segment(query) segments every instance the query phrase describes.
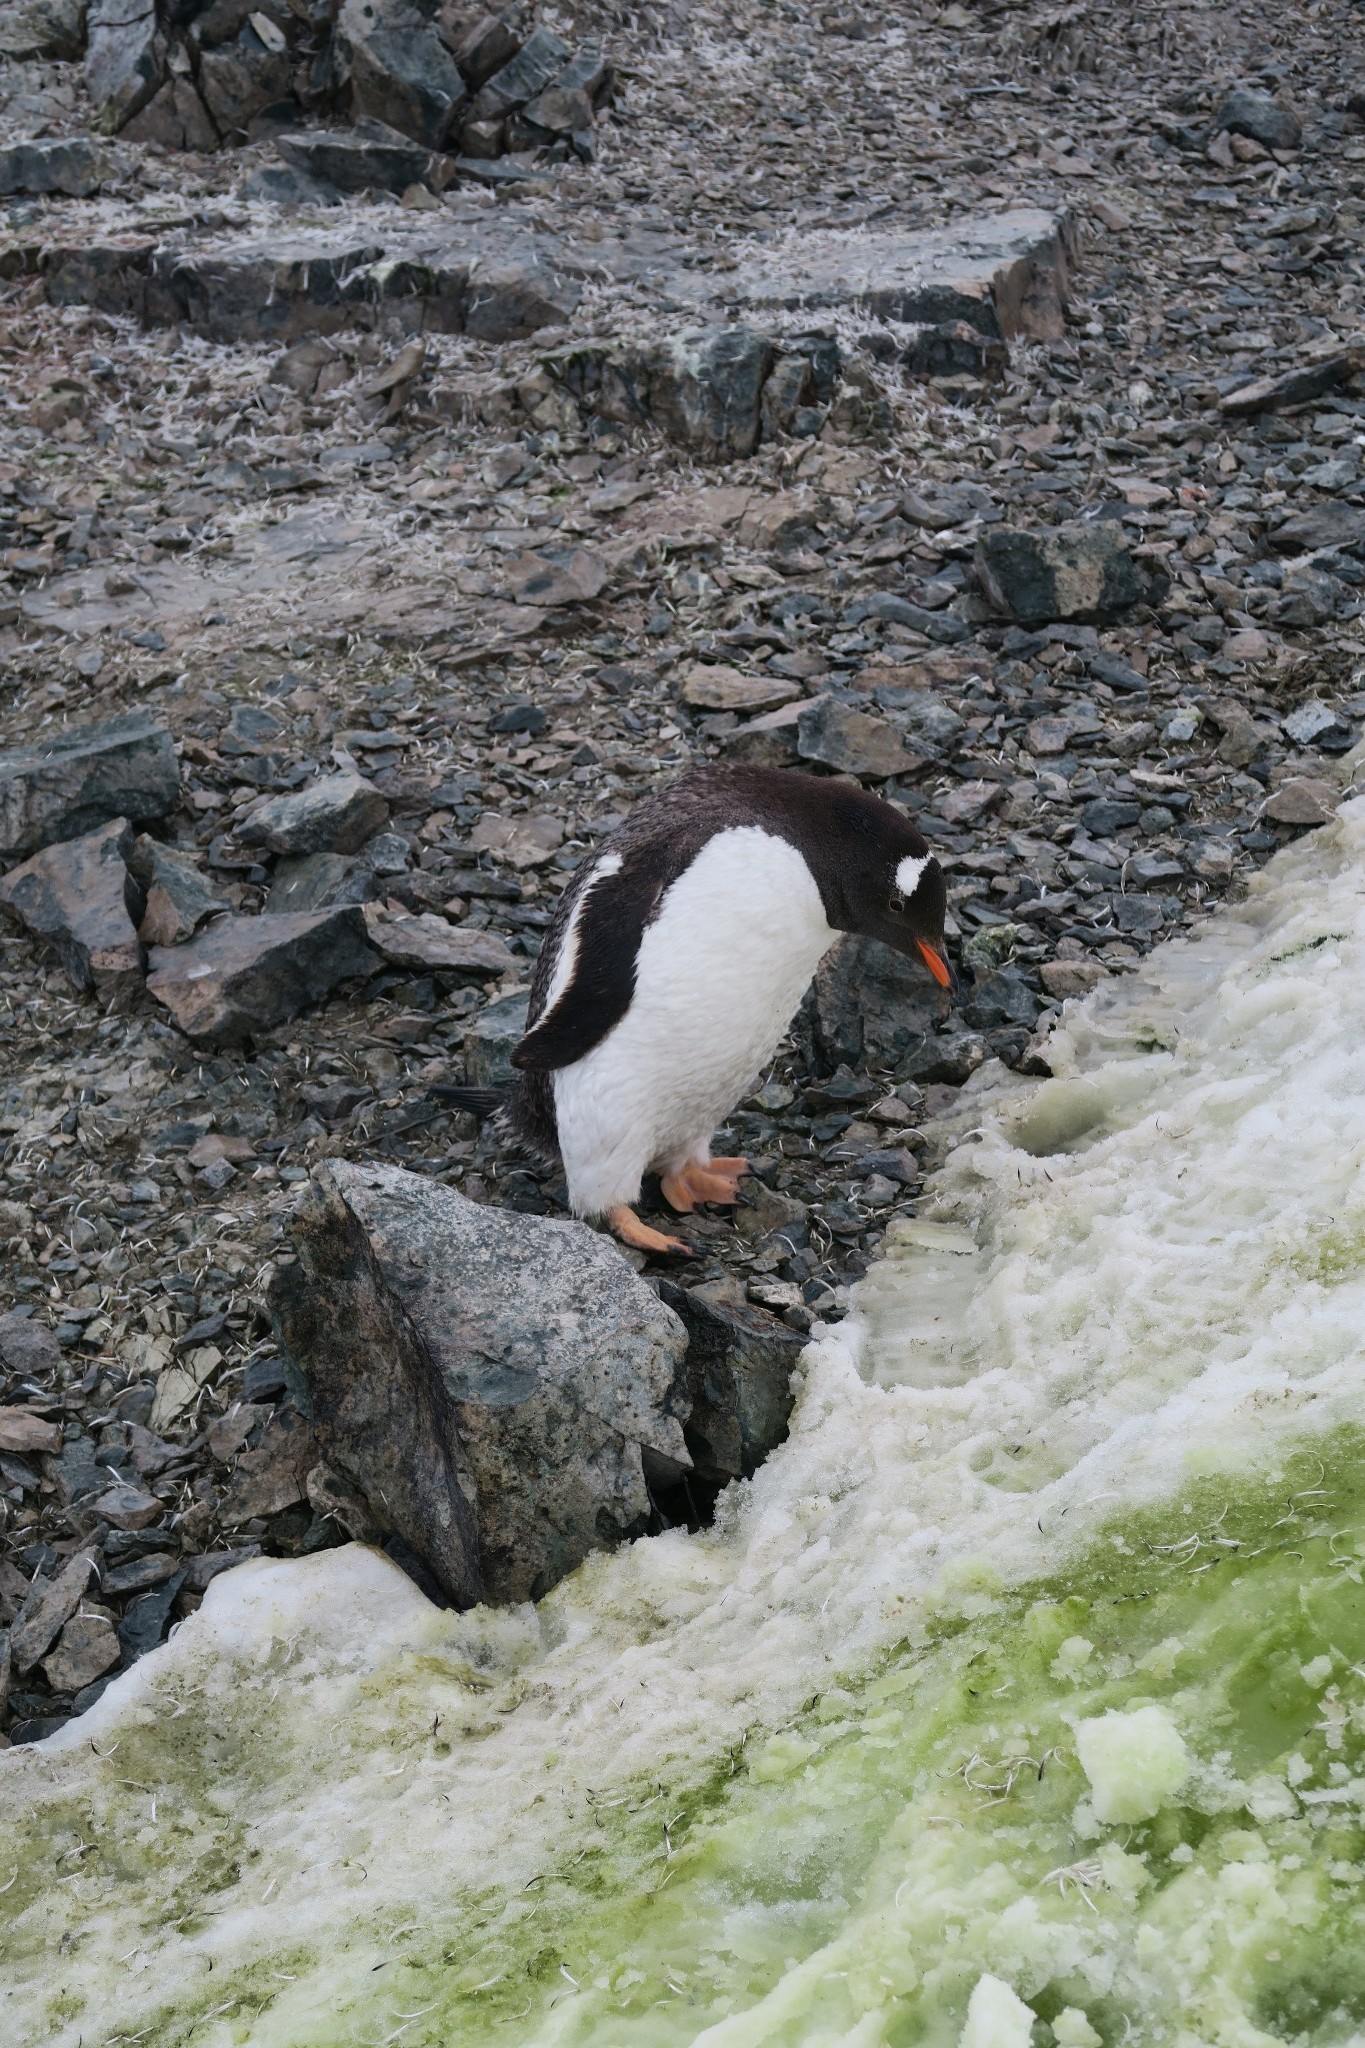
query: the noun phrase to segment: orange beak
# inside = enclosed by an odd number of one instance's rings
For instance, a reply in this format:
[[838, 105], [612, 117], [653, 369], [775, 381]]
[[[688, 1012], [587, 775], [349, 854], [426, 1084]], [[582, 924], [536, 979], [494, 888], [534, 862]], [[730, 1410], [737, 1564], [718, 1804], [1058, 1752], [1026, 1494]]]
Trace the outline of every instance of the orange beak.
[[923, 938], [916, 938], [915, 944], [928, 970], [938, 984], [945, 988], [950, 988], [953, 983], [952, 970], [943, 954]]

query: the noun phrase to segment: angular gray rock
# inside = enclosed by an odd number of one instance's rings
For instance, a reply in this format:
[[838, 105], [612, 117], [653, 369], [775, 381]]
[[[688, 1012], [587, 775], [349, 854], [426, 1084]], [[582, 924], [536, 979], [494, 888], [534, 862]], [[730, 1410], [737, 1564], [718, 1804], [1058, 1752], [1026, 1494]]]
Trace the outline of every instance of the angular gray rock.
[[381, 962], [367, 942], [363, 912], [355, 905], [308, 913], [226, 917], [182, 946], [153, 948], [147, 986], [190, 1038], [216, 1044], [237, 1043], [288, 1019], [348, 980], [371, 975]]
[[1024, 624], [1069, 620], [1103, 623], [1118, 619], [1139, 603], [1153, 600], [1159, 593], [1154, 580], [1128, 549], [1121, 526], [1109, 521], [1077, 521], [1037, 532], [1003, 525], [988, 528], [976, 542], [975, 569], [985, 595], [996, 610]]
[[73, 1693], [90, 1684], [119, 1661], [121, 1652], [118, 1634], [113, 1624], [105, 1616], [76, 1614], [66, 1622], [55, 1647], [44, 1660], [42, 1668], [50, 1686], [57, 1692]]
[[110, 152], [87, 136], [17, 143], [0, 150], [0, 194], [57, 194], [81, 198], [92, 196], [115, 174], [115, 164]]
[[188, 854], [141, 834], [131, 844], [126, 855], [128, 867], [145, 900], [139, 924], [139, 936], [145, 945], [174, 946], [191, 937], [208, 916], [231, 908], [228, 898], [221, 896]]
[[911, 375], [927, 377], [970, 376], [996, 382], [1005, 376], [1009, 362], [1008, 350], [1001, 340], [982, 334], [979, 328], [966, 321], [955, 320], [935, 324], [921, 330], [902, 352], [901, 360]]
[[384, 892], [378, 878], [362, 857], [327, 852], [283, 858], [277, 865], [265, 908], [271, 913], [311, 911], [343, 904], [365, 904]]
[[314, 1432], [332, 1467], [364, 1496], [371, 1521], [412, 1549], [455, 1605], [470, 1606], [482, 1596], [477, 1530], [461, 1462], [459, 1429], [451, 1398], [429, 1346], [381, 1270], [373, 1244], [353, 1209], [334, 1166], [321, 1165], [296, 1208], [290, 1232], [296, 1261], [276, 1266], [267, 1301], [282, 1350], [302, 1380]]
[[90, 0], [87, 16], [87, 39], [84, 72], [86, 89], [97, 110], [98, 124], [108, 132], [119, 129], [148, 102], [165, 77], [166, 43], [157, 19], [155, 0]]
[[154, 94], [144, 107], [127, 122], [121, 132], [130, 141], [157, 144], [167, 150], [209, 152], [219, 149], [221, 136], [191, 80], [180, 76], [171, 76]]
[[472, 118], [480, 121], [497, 119], [525, 105], [552, 84], [563, 70], [571, 54], [569, 45], [544, 25], [536, 28], [514, 57], [489, 77], [479, 90], [470, 110]]
[[1299, 148], [1302, 138], [1302, 125], [1292, 109], [1283, 106], [1268, 93], [1244, 86], [1234, 89], [1223, 101], [1216, 112], [1212, 124], [1214, 132], [1228, 131], [1248, 137], [1271, 149], [1290, 150]]
[[[304, 1275], [271, 1290], [282, 1343], [314, 1402], [314, 1417], [329, 1459], [373, 1501], [380, 1485], [362, 1438], [318, 1422], [315, 1386], [328, 1387], [341, 1325], [397, 1332], [384, 1342], [375, 1336], [355, 1356], [354, 1373], [364, 1372], [382, 1402], [386, 1387], [416, 1377], [400, 1307], [440, 1373], [459, 1440], [447, 1446], [475, 1512], [482, 1583], [487, 1597], [501, 1602], [538, 1598], [593, 1550], [643, 1531], [650, 1515], [645, 1463], [656, 1458], [671, 1472], [690, 1465], [681, 1423], [688, 1406], [681, 1365], [687, 1341], [681, 1325], [608, 1241], [581, 1224], [514, 1215], [472, 1203], [451, 1189], [397, 1168], [331, 1160], [317, 1172], [295, 1238]], [[362, 1259], [348, 1215], [364, 1235], [370, 1259]], [[311, 1283], [313, 1309], [300, 1307], [301, 1288]]]
[[950, 1008], [950, 996], [935, 985], [922, 966], [872, 938], [845, 937], [823, 960], [816, 974], [811, 998], [814, 1048], [819, 1065], [828, 1068], [847, 1066], [857, 1070], [891, 1071], [897, 1078], [912, 1078], [910, 1067]]
[[87, 1548], [76, 1552], [50, 1582], [35, 1580], [30, 1596], [12, 1627], [10, 1641], [14, 1669], [23, 1674], [42, 1657], [78, 1606], [96, 1569], [97, 1553]]
[[1352, 552], [1365, 548], [1365, 506], [1338, 500], [1316, 504], [1286, 520], [1268, 535], [1269, 545], [1276, 554], [1291, 556], [1339, 549]]
[[140, 892], [126, 865], [134, 842], [130, 825], [120, 818], [80, 838], [50, 846], [0, 879], [0, 902], [30, 932], [52, 948], [73, 986], [80, 991], [93, 987], [102, 1000], [126, 1001], [141, 984], [143, 956], [137, 929], [143, 906]]
[[458, 68], [470, 92], [477, 92], [487, 80], [512, 60], [519, 47], [518, 38], [507, 23], [494, 15], [485, 14], [461, 30], [454, 44], [453, 54]]
[[36, 58], [78, 62], [85, 51], [86, 0], [27, 0], [27, 4], [7, 6], [0, 20], [0, 54], [22, 61]]
[[801, 709], [797, 723], [797, 751], [802, 759], [818, 762], [838, 771], [873, 780], [882, 780], [923, 767], [923, 758], [910, 750], [892, 725], [829, 696], [813, 700]]
[[243, 845], [263, 847], [276, 854], [353, 853], [388, 822], [389, 803], [371, 781], [347, 769], [290, 793], [263, 800], [237, 825], [235, 835]]
[[665, 434], [713, 460], [752, 453], [759, 437], [762, 387], [774, 360], [773, 344], [750, 328], [739, 325], [684, 334], [665, 344], [652, 363], [649, 412]]
[[690, 1407], [684, 1431], [689, 1452], [700, 1476], [716, 1481], [749, 1476], [787, 1436], [793, 1399], [791, 1376], [808, 1339], [756, 1306], [709, 1298], [704, 1288], [688, 1289], [664, 1278], [659, 1285], [660, 1298], [681, 1320], [689, 1338], [684, 1371]]
[[658, 344], [593, 343], [545, 359], [545, 368], [587, 413], [625, 424], [652, 423], [670, 438], [713, 460], [751, 455], [761, 435], [763, 390], [776, 357], [773, 341], [744, 325], [689, 330]]
[[239, 188], [241, 198], [260, 200], [283, 207], [332, 206], [342, 203], [343, 194], [337, 186], [286, 164], [265, 164], [251, 172]]
[[1365, 366], [1365, 351], [1357, 347], [1337, 350], [1294, 367], [1277, 375], [1256, 379], [1229, 392], [1220, 401], [1220, 411], [1237, 418], [1308, 402], [1347, 381]]
[[1307, 699], [1280, 721], [1285, 734], [1299, 746], [1314, 746], [1331, 753], [1344, 752], [1354, 743], [1355, 728], [1338, 710], [1315, 699]]
[[198, 84], [208, 118], [225, 139], [239, 143], [247, 138], [252, 120], [265, 109], [292, 97], [294, 62], [287, 47], [272, 48], [258, 31], [253, 19], [247, 19], [234, 40], [204, 51], [199, 65]]
[[1311, 828], [1330, 822], [1341, 793], [1328, 782], [1313, 778], [1297, 777], [1284, 781], [1264, 805], [1262, 815], [1274, 823], [1289, 826]]
[[179, 796], [179, 767], [170, 733], [145, 713], [134, 713], [114, 719], [56, 730], [31, 746], [0, 755], [0, 863], [7, 865], [55, 841], [74, 838], [111, 819], [124, 817], [136, 824], [155, 822], [172, 810]]
[[287, 164], [341, 193], [371, 189], [401, 193], [415, 183], [424, 183], [431, 173], [432, 150], [375, 120], [354, 131], [303, 131], [278, 137], [275, 146]]
[[356, 111], [379, 120], [430, 149], [442, 149], [466, 97], [464, 80], [432, 23], [404, 0], [345, 0], [337, 20], [337, 34], [349, 53], [353, 101]]

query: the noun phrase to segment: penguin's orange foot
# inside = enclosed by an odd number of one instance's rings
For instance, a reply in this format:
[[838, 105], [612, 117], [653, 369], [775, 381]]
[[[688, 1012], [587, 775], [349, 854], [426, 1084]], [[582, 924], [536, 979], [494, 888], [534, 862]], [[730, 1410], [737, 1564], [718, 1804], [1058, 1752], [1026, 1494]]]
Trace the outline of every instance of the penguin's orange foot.
[[689, 1257], [694, 1255], [693, 1248], [681, 1240], [666, 1235], [643, 1223], [629, 1206], [622, 1204], [607, 1211], [607, 1222], [614, 1233], [625, 1245], [648, 1252], [678, 1254]]
[[736, 1158], [699, 1162], [693, 1161], [663, 1176], [661, 1182], [662, 1191], [669, 1204], [680, 1213], [690, 1214], [699, 1203], [733, 1204], [738, 1201], [738, 1180], [751, 1169], [746, 1159]]
[[690, 1214], [695, 1207], [698, 1197], [691, 1184], [691, 1168], [685, 1167], [676, 1172], [664, 1174], [661, 1178], [661, 1190], [665, 1199], [677, 1213]]

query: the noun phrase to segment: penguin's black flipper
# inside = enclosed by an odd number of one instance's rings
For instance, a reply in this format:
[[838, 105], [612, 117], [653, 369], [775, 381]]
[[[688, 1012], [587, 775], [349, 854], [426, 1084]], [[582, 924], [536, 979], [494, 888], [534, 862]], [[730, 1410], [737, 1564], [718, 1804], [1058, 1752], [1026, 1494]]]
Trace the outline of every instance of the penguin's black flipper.
[[573, 965], [568, 985], [511, 1054], [511, 1065], [525, 1071], [550, 1072], [569, 1066], [589, 1053], [624, 1016], [634, 998], [637, 957], [643, 932], [673, 874], [675, 864], [667, 865], [638, 855], [617, 871], [594, 879], [584, 893], [574, 924], [561, 942], [574, 947]]
[[453, 1107], [482, 1118], [493, 1116], [506, 1105], [507, 1091], [503, 1089], [482, 1089], [450, 1084], [435, 1083], [428, 1086], [427, 1095], [449, 1103]]

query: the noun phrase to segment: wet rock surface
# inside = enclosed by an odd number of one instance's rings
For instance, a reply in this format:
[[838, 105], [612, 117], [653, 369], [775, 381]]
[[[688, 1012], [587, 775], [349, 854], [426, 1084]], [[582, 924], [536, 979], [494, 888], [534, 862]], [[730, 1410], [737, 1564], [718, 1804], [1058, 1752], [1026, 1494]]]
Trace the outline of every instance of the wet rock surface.
[[[355, 911], [356, 981], [292, 980], [297, 1000], [227, 1048], [189, 1037], [145, 986], [112, 1015], [28, 931], [0, 930], [0, 1641], [81, 1556], [73, 1602], [22, 1669], [11, 1648], [5, 1730], [22, 1741], [71, 1714], [81, 1663], [47, 1663], [83, 1599], [112, 1618], [126, 1665], [242, 1556], [303, 1554], [360, 1526], [353, 1482], [298, 1417], [260, 1299], [299, 1188], [322, 1160], [379, 1161], [518, 1216], [562, 1216], [560, 1187], [450, 1107], [440, 1088], [505, 1078], [540, 940], [563, 882], [637, 797], [697, 760], [756, 758], [860, 777], [915, 815], [948, 867], [956, 997], [879, 948], [842, 947], [721, 1144], [754, 1162], [740, 1209], [672, 1220], [650, 1188], [645, 1213], [688, 1236], [698, 1256], [664, 1274], [729, 1327], [742, 1301], [792, 1337], [838, 1315], [891, 1220], [910, 1213], [940, 1117], [992, 1060], [1029, 1064], [1058, 1005], [1124, 972], [1331, 810], [1365, 715], [1359, 648], [1365, 541], [1358, 305], [1365, 129], [1340, 68], [1353, 10], [1185, 9], [1178, 37], [1151, 10], [922, 9], [865, 21], [794, 1], [729, 23], [698, 3], [676, 36], [656, 19], [580, 21], [575, 46], [621, 59], [617, 90], [551, 81], [524, 110], [476, 120], [474, 103], [538, 24], [463, 21], [448, 47], [469, 101], [446, 136], [353, 188], [319, 150], [398, 149], [327, 99], [267, 118], [274, 52], [240, 18], [182, 74], [136, 7], [92, 11], [99, 64], [138, 110], [112, 144], [96, 131], [77, 25], [0, 23], [0, 148], [107, 160], [96, 192], [15, 190], [0, 205], [7, 408], [0, 422], [0, 860], [6, 870], [127, 817], [148, 945], [178, 980], [194, 947], [275, 914]], [[977, 568], [997, 533], [1045, 537], [1080, 525], [1120, 543], [1143, 587], [1125, 607], [998, 609]], [[280, 852], [239, 830], [255, 810], [352, 772], [378, 789], [389, 815], [350, 851]], [[1245, 90], [1292, 117], [1269, 142], [1225, 104]], [[196, 116], [189, 86], [226, 148], [180, 149]]]

